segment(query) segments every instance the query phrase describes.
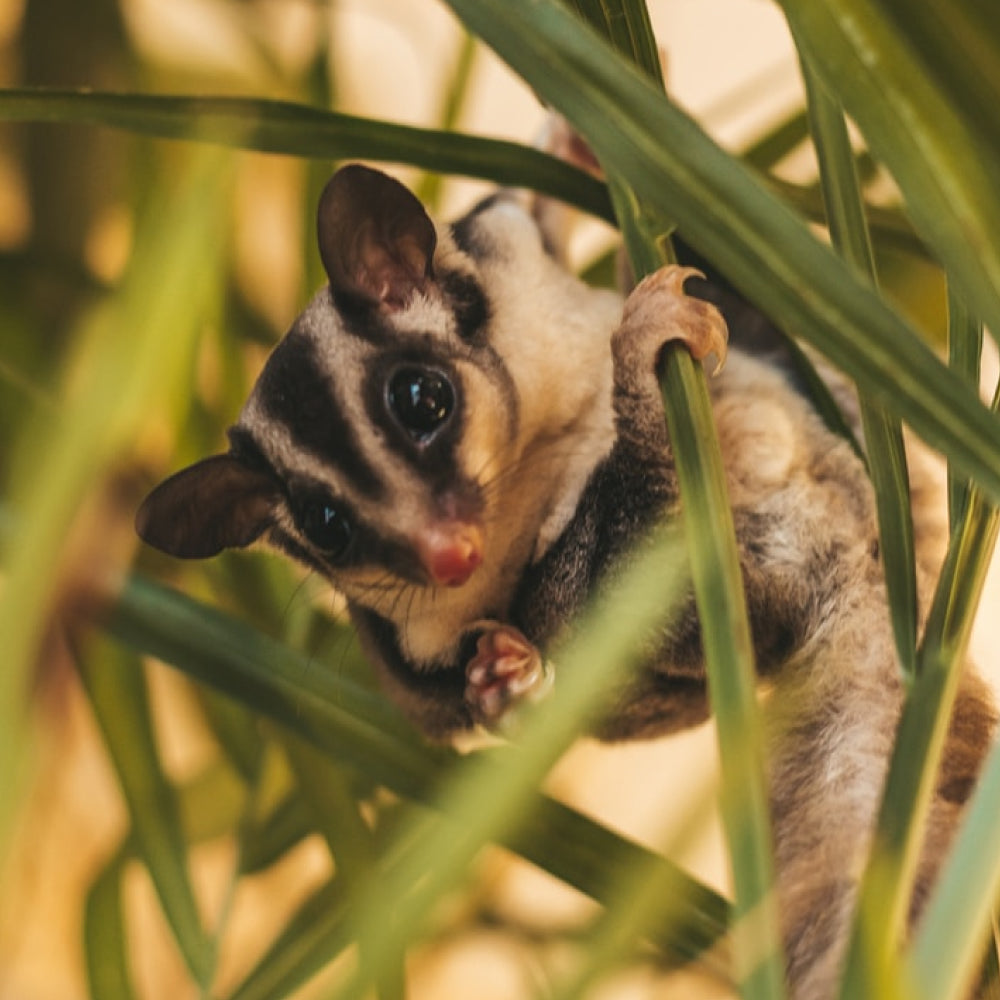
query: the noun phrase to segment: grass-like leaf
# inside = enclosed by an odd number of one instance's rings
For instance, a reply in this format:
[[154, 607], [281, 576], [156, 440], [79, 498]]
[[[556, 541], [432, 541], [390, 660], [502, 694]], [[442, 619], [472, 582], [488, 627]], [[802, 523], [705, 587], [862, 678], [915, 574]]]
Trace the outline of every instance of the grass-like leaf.
[[[925, 1000], [958, 1000], [975, 977], [990, 920], [1000, 892], [1000, 824], [996, 823], [1000, 808], [1000, 753], [995, 746], [987, 761], [965, 819], [919, 927], [911, 958], [911, 983]], [[963, 650], [971, 592], [975, 597], [987, 564], [981, 554], [994, 548], [1000, 525], [996, 509], [983, 505], [980, 497], [972, 496], [966, 522], [964, 549], [977, 556], [965, 577], [959, 577], [956, 596], [957, 626], [943, 634], [944, 651]], [[923, 766], [933, 765], [933, 755]]]
[[212, 948], [201, 924], [187, 863], [187, 851], [176, 794], [160, 765], [144, 673], [137, 655], [97, 639], [78, 659], [79, 670], [113, 762], [132, 821], [132, 836], [138, 855], [146, 866], [176, 941], [195, 981], [206, 985], [212, 966]]
[[592, 145], [608, 172], [627, 182], [644, 210], [675, 219], [684, 236], [783, 328], [806, 339], [974, 478], [995, 498], [1000, 498], [1000, 423], [926, 347], [917, 333], [830, 249], [817, 241], [800, 218], [771, 194], [747, 169], [720, 150], [690, 118], [674, 106], [645, 78], [612, 51], [555, 0], [513, 0], [495, 3], [449, 0], [462, 19], [492, 45], [547, 100], [560, 109]]
[[[113, 635], [140, 650], [175, 665], [194, 678], [240, 699], [263, 715], [281, 722], [338, 760], [362, 770], [370, 778], [407, 797], [429, 804], [439, 778], [461, 762], [453, 752], [425, 745], [385, 699], [316, 664], [308, 658], [224, 615], [154, 583], [135, 578], [125, 587], [106, 625]], [[619, 870], [650, 853], [547, 797], [534, 795], [522, 811], [526, 825], [499, 838], [506, 846], [600, 901], [606, 898]], [[693, 958], [717, 940], [728, 920], [728, 904], [666, 861], [660, 862], [673, 873], [671, 894], [681, 914], [651, 929], [651, 937], [672, 954]]]
[[1000, 151], [1000, 29], [992, 0], [972, 0], [959, 4], [944, 0], [881, 0], [881, 6], [891, 15], [895, 30], [912, 45], [934, 83], [983, 139], [995, 158]]
[[92, 884], [85, 900], [83, 925], [84, 951], [91, 996], [105, 1000], [133, 1000], [137, 997], [132, 980], [128, 959], [128, 944], [122, 898], [124, 869], [130, 853], [123, 849], [114, 855]]
[[[968, 384], [970, 393], [978, 393], [979, 387], [984, 336], [983, 325], [968, 309], [961, 295], [949, 280], [948, 287], [948, 354], [949, 366]], [[948, 477], [948, 506], [950, 530], [953, 535], [958, 530], [966, 510], [970, 486], [968, 480], [949, 464]]]
[[[25, 747], [24, 709], [28, 672], [33, 661], [70, 525], [109, 461], [120, 458], [126, 443], [157, 400], [161, 401], [178, 385], [218, 280], [218, 267], [228, 222], [223, 187], [228, 172], [218, 153], [199, 159], [161, 185], [147, 215], [139, 221], [131, 267], [116, 298], [87, 315], [75, 335], [59, 404], [37, 411], [15, 444], [8, 480], [15, 484], [9, 501], [18, 525], [4, 551], [6, 578], [0, 605], [0, 635], [4, 636], [5, 668], [0, 672], [0, 787], [14, 789], [19, 757]], [[7, 807], [15, 796], [5, 796], [0, 815], [1, 831]]]
[[237, 148], [331, 160], [357, 158], [409, 164], [444, 173], [463, 175], [513, 186], [528, 186], [563, 200], [601, 218], [612, 219], [610, 205], [604, 185], [582, 171], [530, 147], [506, 141], [368, 119], [289, 102], [255, 98], [193, 97], [101, 93], [85, 91], [23, 89], [0, 91], [0, 120], [86, 124], [116, 128], [159, 138], [206, 142]]
[[[916, 626], [917, 612], [916, 567], [907, 464], [901, 422], [880, 403], [861, 392], [860, 403], [869, 471], [875, 490], [881, 554], [884, 567], [896, 647], [903, 668], [911, 677], [916, 671]], [[810, 124], [818, 157], [828, 225], [833, 245], [860, 276], [877, 286], [877, 276], [852, 149], [842, 109], [803, 57], [802, 68], [807, 94]]]
[[[920, 233], [934, 249], [972, 310], [981, 316], [989, 329], [1000, 330], [1000, 212], [996, 150], [984, 156], [984, 141], [931, 78], [894, 23], [878, 5], [862, 0], [785, 0], [782, 4], [804, 52], [860, 127], [873, 153], [886, 165], [903, 192], [908, 212]], [[949, 7], [948, 17], [959, 24], [969, 20], [959, 6]]]
[[[843, 999], [879, 994], [871, 991], [896, 975], [897, 951], [901, 944], [926, 821], [974, 619], [1000, 524], [996, 507], [974, 489], [960, 531], [952, 537], [930, 612], [919, 654], [917, 676], [904, 706], [887, 779], [870, 861], [859, 892], [860, 919], [851, 942], [841, 993]], [[977, 915], [994, 903], [996, 885], [981, 882], [966, 902]]]

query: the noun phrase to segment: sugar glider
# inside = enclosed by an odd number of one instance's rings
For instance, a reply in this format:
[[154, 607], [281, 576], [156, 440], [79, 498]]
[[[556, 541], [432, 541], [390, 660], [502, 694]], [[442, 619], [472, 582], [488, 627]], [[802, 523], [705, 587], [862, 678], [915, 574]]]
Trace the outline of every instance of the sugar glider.
[[[665, 268], [645, 280], [626, 298], [585, 285], [559, 263], [530, 211], [504, 192], [488, 198], [452, 225], [436, 225], [413, 195], [390, 176], [352, 164], [329, 180], [318, 209], [319, 246], [328, 281], [273, 351], [229, 436], [229, 449], [177, 473], [153, 490], [137, 514], [137, 530], [147, 542], [178, 557], [201, 558], [263, 540], [326, 577], [345, 597], [352, 620], [388, 694], [434, 739], [498, 719], [544, 686], [543, 650], [650, 527], [679, 508], [678, 484], [656, 376], [663, 344], [683, 339], [697, 356], [726, 354], [726, 324], [713, 304], [685, 293], [686, 268]], [[863, 464], [849, 444], [827, 428], [784, 369], [740, 346], [741, 334], [767, 321], [723, 285], [695, 281], [704, 295], [718, 301], [734, 329], [727, 364], [710, 385], [736, 529], [759, 671], [770, 688], [770, 790], [789, 985], [798, 1000], [831, 996], [904, 694], [886, 604], [872, 492]], [[621, 689], [594, 730], [606, 740], [653, 736], [701, 722], [709, 713], [695, 600], [689, 597], [678, 619], [651, 643], [649, 661]], [[913, 911], [915, 916], [975, 777], [993, 722], [993, 708], [972, 676], [963, 687], [933, 810]]]

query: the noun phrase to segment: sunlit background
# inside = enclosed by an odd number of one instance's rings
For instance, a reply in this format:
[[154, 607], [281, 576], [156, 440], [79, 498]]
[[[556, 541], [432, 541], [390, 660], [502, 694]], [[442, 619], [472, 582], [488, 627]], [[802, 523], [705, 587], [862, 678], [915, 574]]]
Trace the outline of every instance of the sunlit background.
[[[84, 87], [129, 92], [263, 96], [310, 103], [397, 122], [454, 128], [531, 143], [545, 116], [532, 93], [483, 47], [471, 46], [447, 10], [432, 0], [361, 0], [325, 3], [302, 0], [0, 0], [0, 86]], [[193, 145], [150, 140], [95, 127], [0, 123], [0, 505], [48, 455], [13, 460], [10, 447], [34, 413], [69, 391], [79, 359], [71, 350], [92, 312], [128, 271], [140, 221], [194, 157]], [[212, 279], [194, 366], [195, 400], [150, 400], [149, 411], [123, 435], [126, 446], [89, 486], [52, 586], [51, 607], [68, 616], [125, 570], [137, 553], [130, 520], [137, 500], [157, 476], [220, 445], [253, 371], [321, 280], [310, 228], [317, 181], [329, 168], [286, 157], [237, 153], [219, 215], [221, 252], [205, 262]], [[60, 630], [51, 628], [32, 680], [32, 712], [24, 733], [28, 774], [12, 797], [14, 834], [0, 863], [0, 1000], [72, 1000], [88, 996], [82, 946], [83, 906], [94, 880], [118, 847], [128, 818]], [[532, 995], [572, 945], [573, 929], [592, 904], [497, 850], [486, 859], [471, 892], [440, 918], [435, 935], [411, 962], [412, 997], [504, 1000]], [[801, 93], [795, 56], [777, 6], [753, 0], [655, 0], [650, 6], [672, 94], [730, 150], [745, 150], [801, 110]], [[710, 884], [727, 889], [714, 809], [713, 733], [704, 727], [661, 745], [575, 749], [550, 779], [551, 790], [669, 854]], [[226, 838], [207, 838], [192, 856], [200, 904], [211, 921], [229, 913], [217, 983], [222, 993], [244, 971], [243, 955], [271, 936], [330, 867], [324, 845], [312, 837], [228, 897], [233, 846]], [[139, 995], [174, 1000], [197, 995], [169, 938], [146, 877], [137, 866], [125, 878]], [[181, 783], [199, 777], [214, 751], [188, 685], [165, 667], [150, 668], [158, 743], [171, 775]], [[930, 337], [939, 336], [943, 317], [942, 283], [916, 262], [889, 259], [882, 272]], [[397, 171], [444, 215], [461, 211], [484, 185]], [[643, 966], [617, 977], [595, 997], [668, 996], [658, 972]], [[177, 579], [220, 604], [241, 563], [230, 560], [213, 575]], [[671, 996], [727, 996], [709, 977], [694, 972], [673, 974]], [[289, 572], [281, 579], [289, 608], [325, 598]], [[812, 164], [792, 144], [780, 167], [787, 178], [809, 177]], [[580, 237], [577, 262], [585, 265], [610, 235], [602, 228]], [[977, 635], [978, 659], [991, 666], [989, 636]], [[168, 294], [183, 303], [190, 288], [171, 287]], [[124, 387], [110, 380], [104, 389], [113, 396]]]

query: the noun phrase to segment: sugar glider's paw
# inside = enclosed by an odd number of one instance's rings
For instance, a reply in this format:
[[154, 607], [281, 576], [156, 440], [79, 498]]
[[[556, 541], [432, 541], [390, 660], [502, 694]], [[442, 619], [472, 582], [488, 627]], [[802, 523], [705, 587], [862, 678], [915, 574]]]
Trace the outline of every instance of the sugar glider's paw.
[[467, 665], [465, 699], [476, 721], [489, 728], [495, 728], [509, 711], [522, 702], [536, 700], [547, 691], [550, 679], [539, 650], [517, 629], [512, 626], [490, 622], [485, 624], [474, 655]]
[[644, 278], [629, 295], [625, 303], [621, 323], [613, 338], [612, 345], [616, 364], [655, 366], [664, 344], [676, 340], [684, 342], [695, 359], [700, 361], [712, 354], [716, 358], [715, 374], [722, 368], [727, 352], [728, 329], [719, 311], [712, 305], [700, 299], [689, 296], [683, 291], [683, 283], [690, 276], [701, 276], [697, 269], [668, 264]]

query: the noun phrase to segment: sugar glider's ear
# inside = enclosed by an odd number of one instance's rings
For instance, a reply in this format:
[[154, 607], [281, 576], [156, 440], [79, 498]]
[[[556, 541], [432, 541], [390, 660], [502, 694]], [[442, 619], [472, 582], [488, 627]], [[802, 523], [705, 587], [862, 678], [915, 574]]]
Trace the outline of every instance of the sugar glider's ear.
[[280, 495], [279, 487], [270, 475], [252, 468], [232, 455], [224, 454], [206, 458], [175, 474], [156, 487], [146, 498], [136, 514], [136, 531], [145, 542], [173, 556], [183, 558], [205, 558], [216, 555], [223, 549], [245, 547], [257, 539], [273, 520], [274, 509]]
[[385, 174], [358, 164], [342, 167], [328, 182], [321, 196], [318, 211], [318, 234], [320, 254], [333, 291], [372, 305], [383, 305], [393, 310], [403, 307], [415, 291], [424, 288], [432, 277], [432, 262], [436, 241], [435, 228], [418, 199], [399, 182]]

